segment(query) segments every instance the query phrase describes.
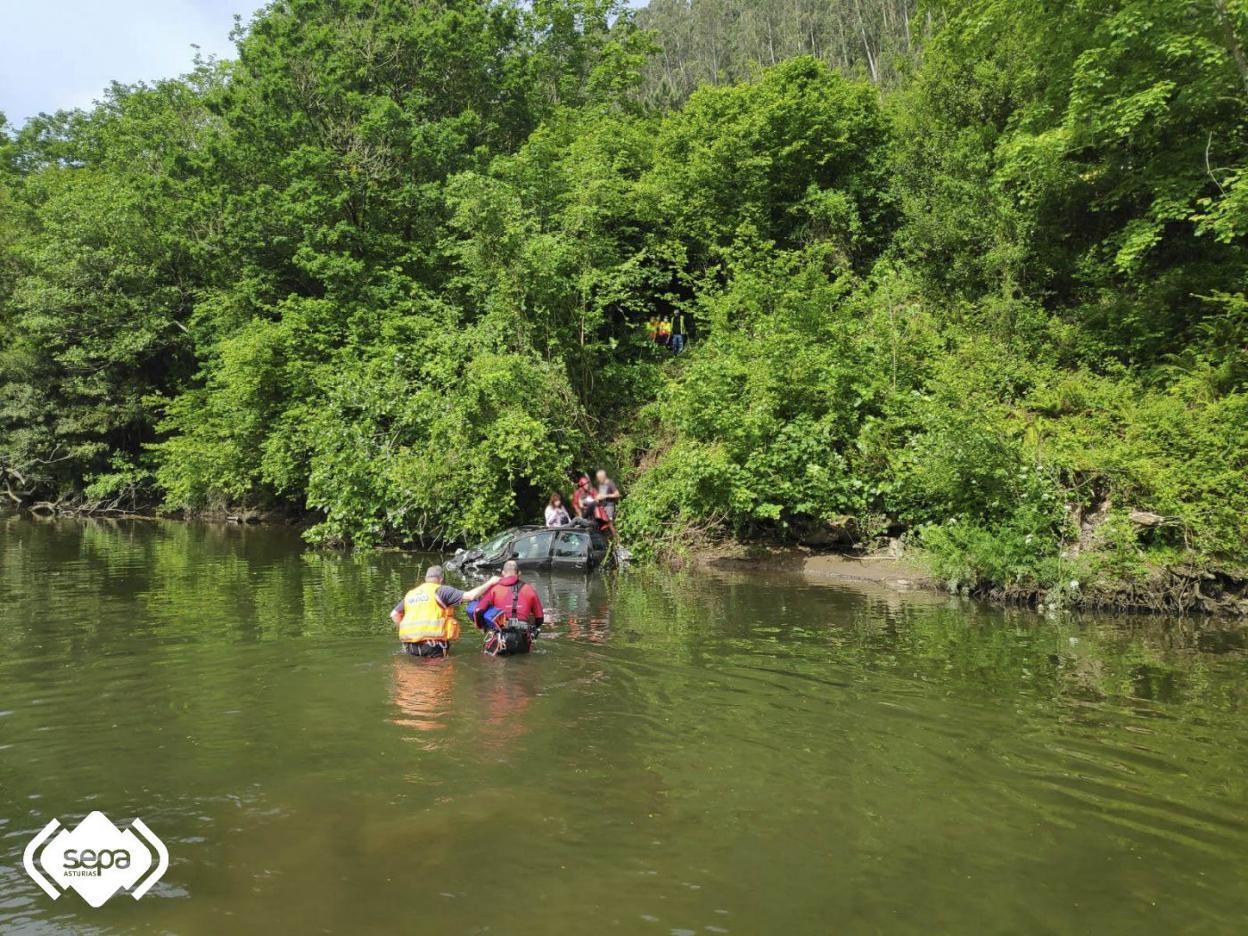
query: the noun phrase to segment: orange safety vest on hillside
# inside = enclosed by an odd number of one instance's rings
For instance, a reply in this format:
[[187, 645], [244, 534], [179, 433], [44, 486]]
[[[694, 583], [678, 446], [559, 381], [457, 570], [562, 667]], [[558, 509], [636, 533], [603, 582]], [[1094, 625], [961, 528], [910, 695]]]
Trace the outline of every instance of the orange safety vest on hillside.
[[404, 612], [399, 631], [399, 641], [406, 643], [416, 643], [428, 641], [453, 641], [459, 638], [460, 630], [454, 607], [443, 607], [438, 601], [436, 595], [439, 585], [434, 582], [426, 582], [407, 593], [404, 598], [403, 608]]

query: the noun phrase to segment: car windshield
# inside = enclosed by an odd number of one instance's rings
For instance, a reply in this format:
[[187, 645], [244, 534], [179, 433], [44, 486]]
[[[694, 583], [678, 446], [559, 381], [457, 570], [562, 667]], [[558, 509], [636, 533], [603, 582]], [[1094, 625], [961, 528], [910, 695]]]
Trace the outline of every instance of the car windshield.
[[488, 559], [494, 558], [501, 554], [504, 548], [511, 540], [514, 532], [510, 530], [500, 534], [478, 547], [482, 554], [483, 558]]

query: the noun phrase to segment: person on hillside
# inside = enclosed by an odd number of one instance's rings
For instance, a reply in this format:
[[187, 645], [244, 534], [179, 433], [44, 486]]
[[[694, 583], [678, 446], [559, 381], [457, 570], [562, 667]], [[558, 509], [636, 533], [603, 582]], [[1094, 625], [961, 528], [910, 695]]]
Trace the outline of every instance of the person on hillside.
[[563, 527], [571, 524], [571, 518], [563, 502], [562, 496], [558, 493], [553, 493], [544, 512], [545, 526], [550, 527]]
[[678, 310], [671, 318], [671, 329], [670, 344], [673, 354], [680, 354], [684, 349], [688, 333], [688, 313]]
[[673, 324], [671, 319], [666, 317], [659, 319], [657, 343], [662, 346], [670, 346], [673, 332]]
[[425, 657], [441, 657], [447, 655], [451, 643], [459, 638], [460, 629], [455, 610], [461, 605], [475, 600], [500, 581], [497, 575], [476, 588], [466, 592], [444, 584], [444, 572], [441, 566], [433, 565], [426, 570], [424, 583], [411, 589], [389, 615], [399, 630], [399, 638], [404, 650], [412, 656]]
[[583, 475], [578, 479], [576, 488], [572, 496], [572, 506], [577, 519], [588, 521], [593, 519], [596, 506], [596, 502], [588, 475]]
[[482, 652], [497, 656], [528, 653], [540, 628], [544, 623], [544, 610], [539, 596], [533, 586], [520, 580], [517, 562], [509, 559], [503, 566], [501, 579], [496, 579], [472, 609], [473, 623], [486, 634]]
[[601, 511], [600, 518], [603, 522], [604, 528], [609, 530], [614, 535], [614, 524], [617, 503], [622, 495], [615, 483], [602, 468], [596, 472], [597, 488], [597, 504]]

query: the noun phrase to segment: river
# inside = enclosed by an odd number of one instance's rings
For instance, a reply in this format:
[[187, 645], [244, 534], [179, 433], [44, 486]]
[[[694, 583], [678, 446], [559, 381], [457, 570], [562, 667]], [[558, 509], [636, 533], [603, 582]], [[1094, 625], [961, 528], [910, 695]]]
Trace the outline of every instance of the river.
[[[0, 519], [0, 931], [23, 933], [708, 933], [1236, 933], [1248, 926], [1248, 660], [1238, 633], [1159, 619], [1044, 618], [931, 595], [806, 582], [780, 573], [671, 575], [645, 571], [535, 581], [554, 621], [530, 657], [484, 658], [470, 633], [450, 660], [427, 662], [400, 655], [386, 614], [429, 559], [397, 553], [307, 551], [292, 530], [173, 523], [43, 521]], [[70, 892], [53, 903], [21, 870], [24, 845], [53, 817], [70, 826], [97, 808], [119, 823], [140, 816], [171, 852], [168, 873], [140, 902], [121, 895], [96, 910]]]

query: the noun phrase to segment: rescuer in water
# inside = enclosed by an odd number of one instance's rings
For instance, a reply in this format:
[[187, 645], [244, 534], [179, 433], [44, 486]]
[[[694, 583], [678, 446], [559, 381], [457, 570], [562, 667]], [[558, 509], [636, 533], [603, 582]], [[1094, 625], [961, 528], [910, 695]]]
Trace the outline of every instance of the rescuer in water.
[[435, 564], [426, 570], [424, 583], [409, 591], [390, 614], [399, 631], [399, 638], [406, 652], [418, 657], [443, 657], [449, 652], [450, 643], [459, 638], [460, 628], [456, 615], [456, 608], [479, 597], [501, 580], [496, 575], [479, 586], [466, 592], [444, 584], [444, 572], [441, 566]]
[[513, 559], [503, 565], [501, 580], [497, 578], [487, 583], [485, 595], [468, 610], [476, 625], [485, 632], [484, 653], [499, 656], [528, 653], [540, 627], [544, 624], [544, 610], [536, 590], [518, 577], [519, 567]]

